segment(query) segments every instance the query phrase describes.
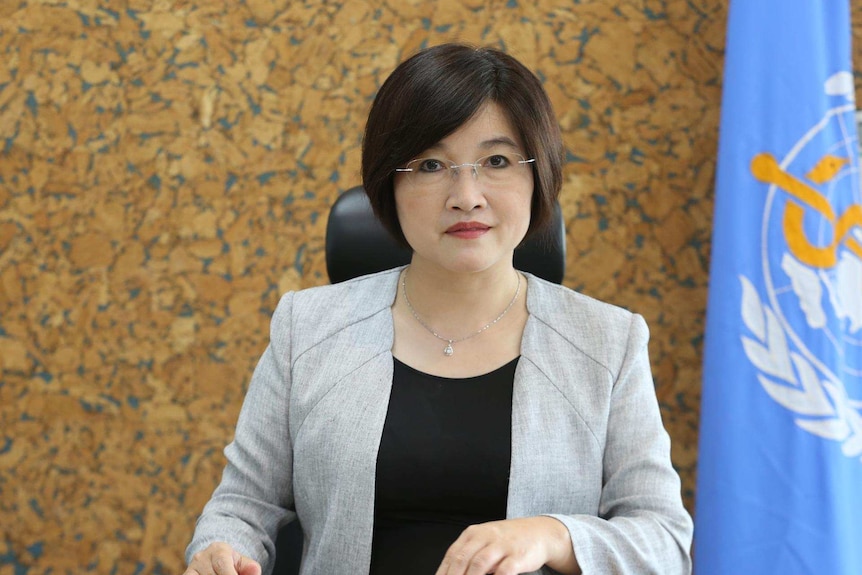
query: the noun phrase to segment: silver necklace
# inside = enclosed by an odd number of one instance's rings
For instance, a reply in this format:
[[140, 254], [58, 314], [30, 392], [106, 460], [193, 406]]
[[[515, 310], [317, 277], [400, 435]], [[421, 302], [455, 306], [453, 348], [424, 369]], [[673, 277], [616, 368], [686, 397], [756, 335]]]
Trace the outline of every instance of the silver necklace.
[[479, 335], [502, 319], [512, 307], [517, 299], [520, 292], [520, 273], [516, 272], [517, 280], [517, 286], [515, 294], [505, 309], [492, 321], [488, 323], [477, 331], [459, 339], [450, 339], [441, 336], [435, 331], [424, 321], [420, 317], [413, 307], [407, 294], [406, 281], [407, 271], [406, 268], [402, 276], [401, 285], [406, 304], [416, 321], [437, 339], [447, 342], [443, 350], [443, 354], [448, 357], [454, 354], [453, 344], [461, 342]]

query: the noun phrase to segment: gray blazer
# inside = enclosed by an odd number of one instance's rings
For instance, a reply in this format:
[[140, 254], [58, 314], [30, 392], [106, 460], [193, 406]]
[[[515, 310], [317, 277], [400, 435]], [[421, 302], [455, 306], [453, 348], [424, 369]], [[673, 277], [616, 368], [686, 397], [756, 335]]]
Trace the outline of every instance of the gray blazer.
[[[241, 411], [233, 442], [226, 448], [227, 464], [221, 481], [199, 519], [186, 558], [219, 540], [262, 563], [264, 575], [271, 571], [274, 560], [274, 540], [279, 526], [299, 516], [305, 535], [302, 569], [303, 575], [355, 575], [369, 572], [373, 524], [376, 456], [387, 410], [393, 372], [393, 323], [390, 309], [396, 296], [398, 269], [342, 283], [285, 294], [271, 321], [271, 340], [255, 371]], [[562, 521], [570, 532], [574, 551], [584, 574], [690, 574], [691, 519], [681, 502], [679, 477], [671, 466], [669, 438], [662, 425], [647, 353], [648, 330], [642, 317], [528, 275], [527, 319], [514, 383], [511, 458], [507, 518], [548, 514]]]

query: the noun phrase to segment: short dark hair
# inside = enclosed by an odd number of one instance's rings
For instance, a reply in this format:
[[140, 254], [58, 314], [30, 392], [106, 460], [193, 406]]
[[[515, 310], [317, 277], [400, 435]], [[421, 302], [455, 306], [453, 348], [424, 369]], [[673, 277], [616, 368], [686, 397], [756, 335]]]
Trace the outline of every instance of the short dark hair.
[[534, 187], [528, 236], [541, 228], [550, 220], [562, 183], [563, 148], [559, 126], [549, 99], [538, 78], [519, 61], [497, 49], [448, 43], [422, 50], [400, 64], [382, 85], [372, 105], [366, 125], [362, 153], [362, 182], [375, 214], [391, 234], [403, 245], [407, 246], [397, 215], [394, 197], [394, 171], [462, 126], [488, 101], [494, 102], [504, 110], [523, 143], [527, 157], [536, 158], [533, 168]]

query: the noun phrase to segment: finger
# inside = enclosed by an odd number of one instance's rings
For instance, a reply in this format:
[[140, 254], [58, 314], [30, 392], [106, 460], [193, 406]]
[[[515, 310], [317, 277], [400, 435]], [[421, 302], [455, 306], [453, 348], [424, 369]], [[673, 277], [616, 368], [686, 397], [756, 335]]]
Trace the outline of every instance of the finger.
[[499, 563], [493, 571], [495, 575], [518, 575], [522, 573], [531, 572], [541, 567], [531, 568], [527, 567], [523, 561], [514, 557], [509, 557], [499, 562]]
[[448, 569], [449, 564], [448, 560], [445, 556], [440, 565], [435, 572], [434, 575], [445, 575]]
[[193, 555], [186, 570], [182, 575], [212, 575], [213, 573], [210, 558], [206, 551], [199, 551]]
[[215, 575], [239, 575], [234, 566], [233, 554], [232, 550], [227, 550], [221, 549], [214, 552], [211, 557], [211, 562]]
[[239, 575], [261, 575], [262, 570], [260, 564], [248, 557], [242, 555], [235, 551], [234, 552], [234, 566]]
[[537, 571], [545, 564], [545, 555], [533, 548], [522, 548], [519, 550], [512, 550], [495, 565], [494, 575], [515, 575]]
[[490, 566], [497, 561], [492, 561], [491, 553], [492, 549], [487, 542], [480, 540], [473, 540], [460, 544], [457, 541], [449, 550], [444, 560], [448, 557], [447, 569], [442, 572], [446, 575], [485, 575], [490, 572], [488, 570], [482, 571], [483, 568]]
[[496, 573], [498, 565], [504, 560], [505, 554], [503, 550], [492, 545], [488, 545], [477, 551], [470, 560], [467, 567], [466, 575], [486, 575], [489, 573]]
[[463, 545], [463, 541], [465, 537], [464, 531], [458, 538], [458, 539], [449, 546], [438, 569], [435, 571], [435, 575], [449, 575], [452, 565], [453, 557], [459, 547]]

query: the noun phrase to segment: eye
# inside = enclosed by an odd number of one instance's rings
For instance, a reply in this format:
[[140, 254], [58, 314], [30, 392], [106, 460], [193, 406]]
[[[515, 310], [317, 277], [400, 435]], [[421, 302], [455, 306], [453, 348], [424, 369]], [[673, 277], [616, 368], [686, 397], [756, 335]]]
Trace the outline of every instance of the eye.
[[509, 158], [504, 155], [500, 154], [496, 154], [484, 158], [481, 162], [481, 166], [494, 169], [500, 169], [508, 167], [513, 163]]
[[439, 172], [448, 169], [446, 165], [443, 161], [431, 158], [427, 159], [421, 160], [419, 162], [418, 171], [428, 173]]

